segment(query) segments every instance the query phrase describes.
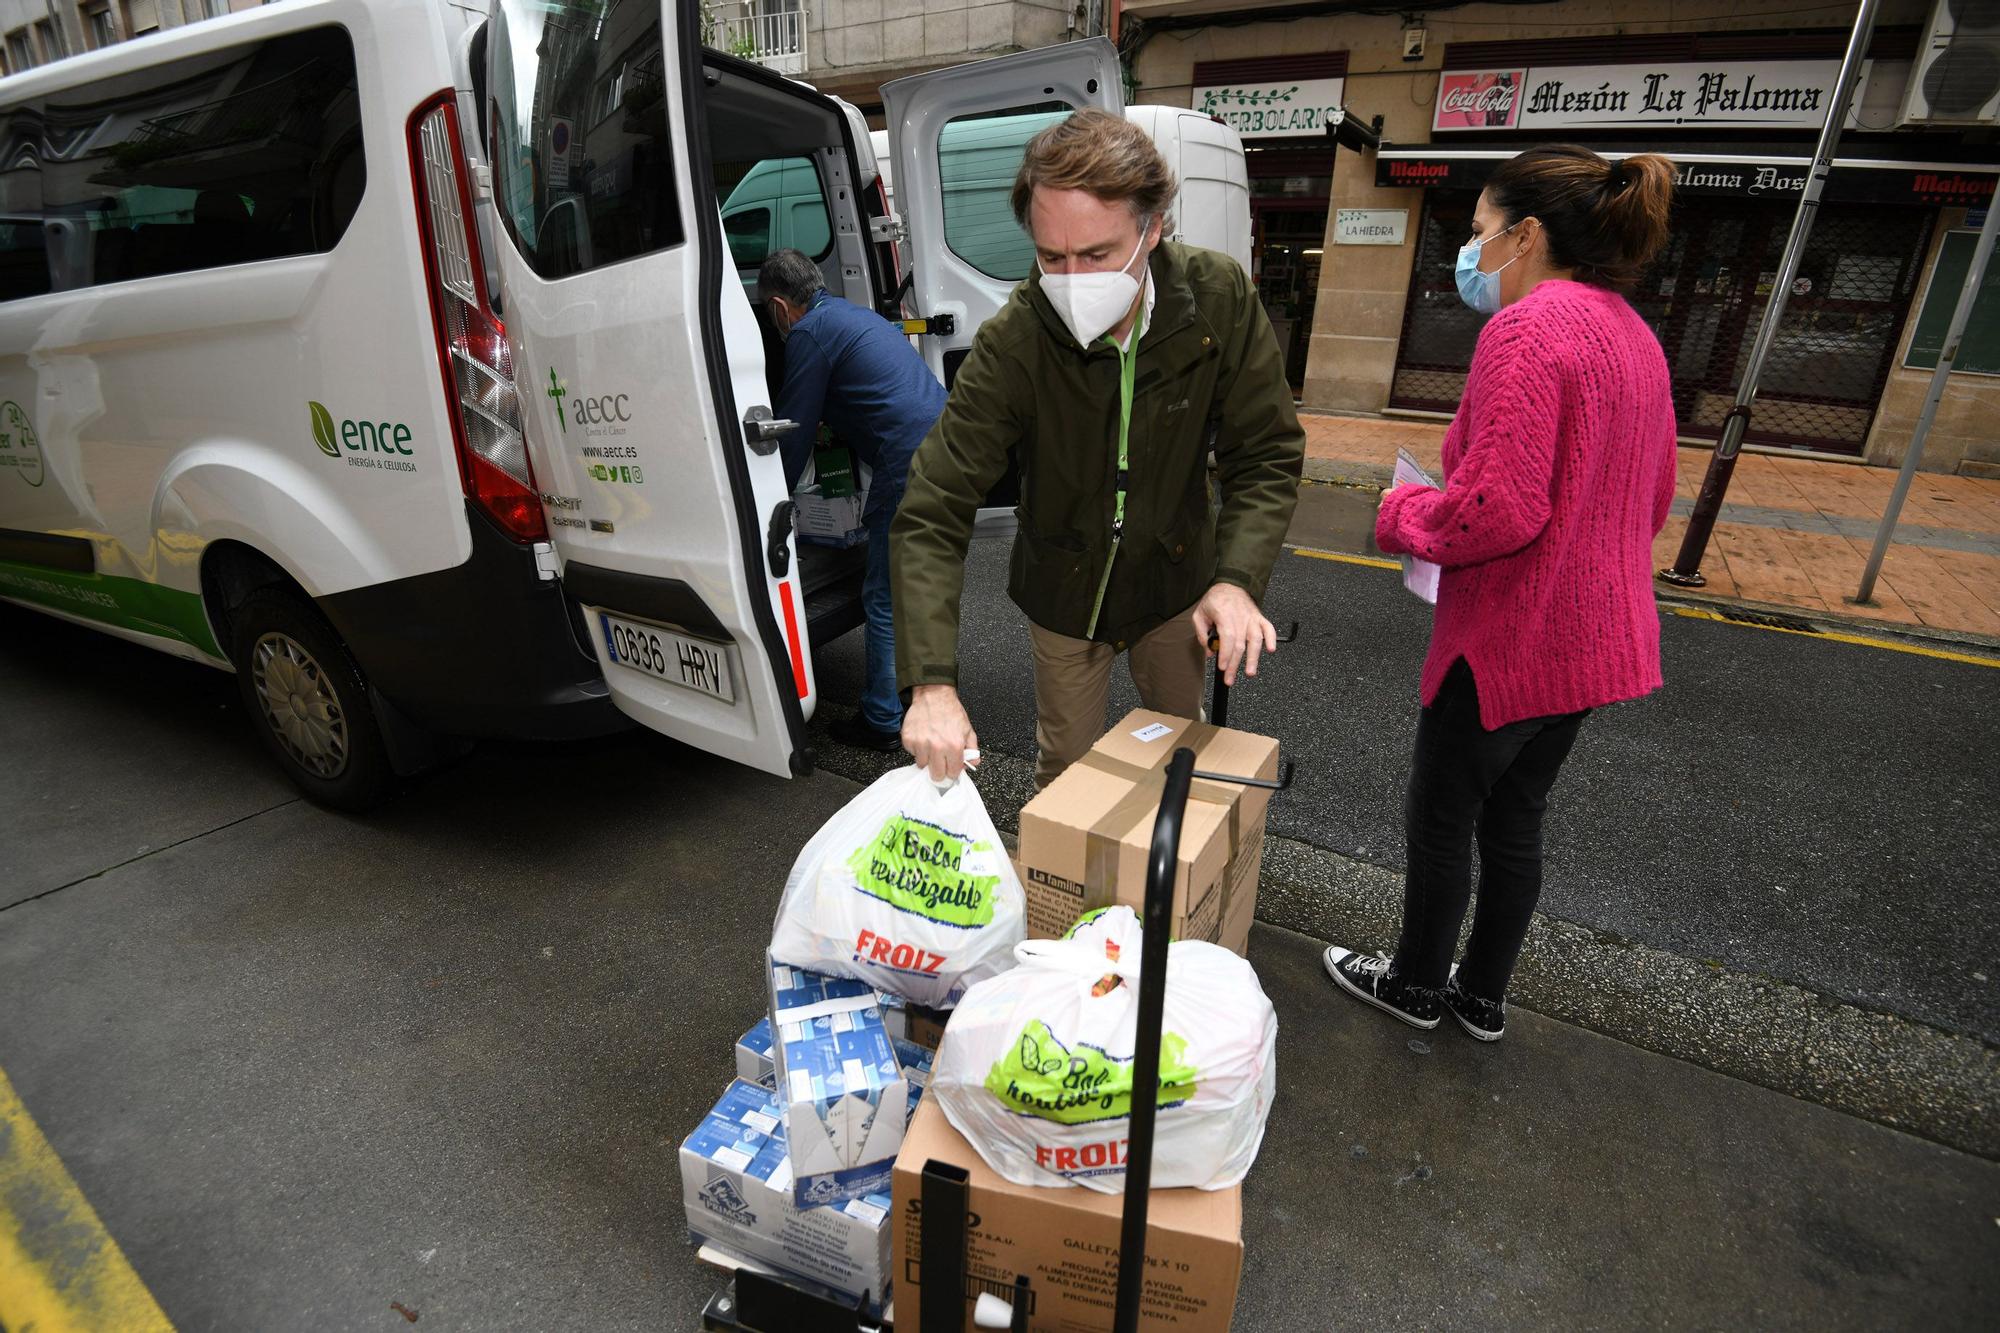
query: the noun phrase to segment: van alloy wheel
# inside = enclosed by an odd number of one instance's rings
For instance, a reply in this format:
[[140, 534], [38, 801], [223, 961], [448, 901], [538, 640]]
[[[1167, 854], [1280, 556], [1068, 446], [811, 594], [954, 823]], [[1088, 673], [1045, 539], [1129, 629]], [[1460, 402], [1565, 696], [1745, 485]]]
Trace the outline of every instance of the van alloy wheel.
[[347, 765], [349, 750], [347, 719], [340, 700], [317, 660], [296, 640], [283, 632], [271, 631], [257, 638], [253, 655], [253, 682], [266, 722], [291, 758], [307, 771], [323, 779], [337, 778]]

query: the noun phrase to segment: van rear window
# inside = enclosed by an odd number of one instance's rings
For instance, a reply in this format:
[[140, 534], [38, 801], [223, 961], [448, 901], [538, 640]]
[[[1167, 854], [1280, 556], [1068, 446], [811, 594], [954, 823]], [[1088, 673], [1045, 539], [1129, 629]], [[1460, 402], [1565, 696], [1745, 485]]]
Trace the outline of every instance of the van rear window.
[[0, 300], [331, 250], [358, 208], [366, 177], [352, 43], [343, 28], [324, 27], [182, 58], [59, 91], [0, 111]]
[[490, 143], [497, 199], [507, 232], [524, 259], [544, 278], [561, 278], [678, 245], [684, 239], [677, 202], [658, 5], [584, 0], [499, 0], [490, 32]]

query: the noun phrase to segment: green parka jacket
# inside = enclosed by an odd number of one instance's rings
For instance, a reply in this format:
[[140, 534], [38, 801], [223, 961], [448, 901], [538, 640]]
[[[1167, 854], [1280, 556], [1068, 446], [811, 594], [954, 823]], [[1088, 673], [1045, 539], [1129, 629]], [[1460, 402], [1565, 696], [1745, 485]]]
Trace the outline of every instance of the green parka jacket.
[[[1272, 327], [1242, 267], [1221, 253], [1163, 241], [1149, 260], [1156, 301], [1138, 348], [1128, 443], [1129, 473], [1123, 530], [1093, 634], [1089, 623], [1113, 540], [1121, 386], [1121, 353], [1104, 339], [1084, 350], [1061, 322], [1033, 273], [981, 328], [953, 384], [945, 410], [914, 456], [890, 540], [898, 688], [958, 683], [957, 646], [964, 561], [978, 506], [1017, 452], [1022, 482], [1009, 594], [1033, 623], [1060, 634], [1124, 646], [1193, 605], [1216, 582], [1236, 584], [1260, 602], [1296, 503], [1305, 446]], [[1206, 461], [1213, 426], [1220, 509], [1212, 505]]]

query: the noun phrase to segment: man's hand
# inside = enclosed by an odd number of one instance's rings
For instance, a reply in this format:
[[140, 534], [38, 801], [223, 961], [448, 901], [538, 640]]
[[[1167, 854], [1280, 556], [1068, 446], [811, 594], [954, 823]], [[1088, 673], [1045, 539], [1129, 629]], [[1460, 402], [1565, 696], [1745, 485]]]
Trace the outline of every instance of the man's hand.
[[965, 752], [979, 748], [976, 735], [955, 687], [950, 685], [920, 685], [913, 688], [911, 702], [905, 713], [901, 735], [903, 746], [913, 757], [917, 765], [926, 769], [934, 780], [941, 782], [952, 780], [965, 770]]
[[[1194, 610], [1193, 620], [1195, 635], [1210, 655], [1215, 656], [1225, 684], [1234, 686], [1239, 665], [1249, 677], [1256, 677], [1261, 652], [1275, 653], [1277, 643], [1275, 630], [1246, 591], [1234, 584], [1216, 583], [1211, 588]], [[1212, 639], [1219, 641], [1219, 647], [1213, 650], [1208, 647]]]

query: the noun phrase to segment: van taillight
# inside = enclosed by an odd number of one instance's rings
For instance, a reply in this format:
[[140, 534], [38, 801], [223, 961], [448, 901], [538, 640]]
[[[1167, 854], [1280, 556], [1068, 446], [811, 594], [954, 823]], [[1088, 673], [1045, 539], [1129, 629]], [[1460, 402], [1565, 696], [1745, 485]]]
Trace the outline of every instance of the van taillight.
[[453, 93], [447, 91], [421, 106], [411, 118], [409, 135], [422, 245], [440, 361], [465, 494], [512, 538], [523, 543], [547, 540], [548, 531], [527, 452], [510, 351], [502, 323], [492, 314], [483, 291], [482, 267]]

